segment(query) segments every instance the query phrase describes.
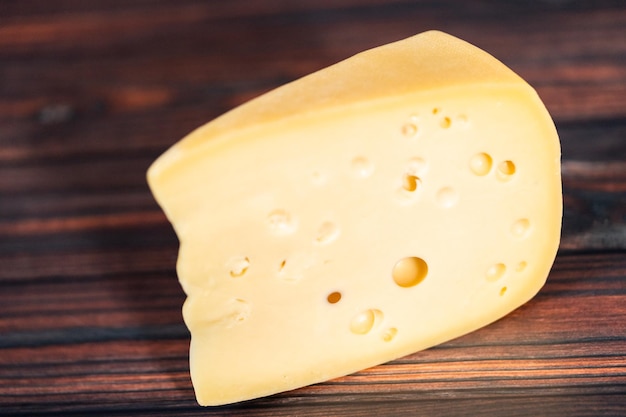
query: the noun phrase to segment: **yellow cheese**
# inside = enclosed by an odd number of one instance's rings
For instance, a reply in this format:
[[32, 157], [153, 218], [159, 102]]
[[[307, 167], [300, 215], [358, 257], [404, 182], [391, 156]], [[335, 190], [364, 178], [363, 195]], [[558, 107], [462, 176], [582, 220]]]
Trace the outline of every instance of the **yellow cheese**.
[[484, 51], [444, 33], [433, 31], [362, 53], [261, 96], [194, 131], [159, 158], [148, 171], [149, 185], [179, 236], [178, 276], [188, 297], [182, 312], [191, 332], [190, 371], [199, 404], [218, 405], [260, 397], [331, 379], [388, 361], [455, 338], [497, 320], [533, 297], [544, 284], [559, 245], [562, 208], [559, 141], [553, 122], [534, 90], [512, 71]]

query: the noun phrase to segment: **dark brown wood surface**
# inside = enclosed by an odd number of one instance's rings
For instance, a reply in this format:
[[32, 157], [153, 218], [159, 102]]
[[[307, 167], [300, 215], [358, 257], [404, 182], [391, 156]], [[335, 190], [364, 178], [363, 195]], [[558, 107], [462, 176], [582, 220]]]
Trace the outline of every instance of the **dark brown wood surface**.
[[[622, 1], [466, 1], [304, 0], [300, 1], [0, 0], [0, 415], [273, 416], [385, 415], [626, 416], [626, 4]], [[233, 406], [202, 408], [196, 405], [188, 373], [188, 334], [179, 312], [184, 298], [175, 274], [177, 238], [146, 187], [145, 172], [152, 160], [189, 131], [251, 97], [366, 49], [430, 29], [440, 29], [468, 40], [497, 56], [535, 86], [555, 119], [563, 147], [564, 219], [562, 245], [547, 283], [536, 298], [495, 324], [440, 346], [336, 380]]]

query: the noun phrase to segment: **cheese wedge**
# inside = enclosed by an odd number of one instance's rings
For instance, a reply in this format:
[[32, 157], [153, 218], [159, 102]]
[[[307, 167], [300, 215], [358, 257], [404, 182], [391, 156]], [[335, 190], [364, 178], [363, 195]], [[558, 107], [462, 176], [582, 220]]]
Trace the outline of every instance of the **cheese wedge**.
[[487, 53], [448, 34], [432, 31], [362, 53], [270, 92], [239, 107], [200, 128], [169, 149], [148, 170], [148, 180], [155, 197], [171, 221], [181, 243], [177, 271], [187, 299], [182, 312], [191, 334], [190, 371], [198, 402], [203, 405], [219, 405], [265, 396], [349, 374], [453, 339], [499, 319], [532, 298], [544, 284], [559, 245], [562, 209], [559, 139], [550, 116], [534, 90], [508, 68]]

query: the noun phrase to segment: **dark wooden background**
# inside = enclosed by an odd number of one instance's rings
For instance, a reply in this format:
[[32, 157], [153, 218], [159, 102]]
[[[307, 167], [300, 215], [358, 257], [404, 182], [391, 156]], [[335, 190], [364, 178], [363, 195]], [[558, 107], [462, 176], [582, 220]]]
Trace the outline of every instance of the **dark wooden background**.
[[[0, 0], [0, 415], [230, 416], [431, 415], [581, 416], [626, 415], [626, 1], [520, 1], [251, 0], [247, 1], [153, 0]], [[145, 172], [152, 160], [189, 131], [250, 98], [355, 53], [429, 29], [441, 29], [482, 47], [501, 59], [535, 86], [555, 119], [563, 146], [564, 222], [562, 245], [547, 284], [535, 299], [502, 320], [479, 331], [424, 352], [325, 383], [238, 405], [204, 409], [196, 405], [188, 374], [188, 334], [179, 312], [184, 298], [175, 275], [177, 238], [146, 187]]]

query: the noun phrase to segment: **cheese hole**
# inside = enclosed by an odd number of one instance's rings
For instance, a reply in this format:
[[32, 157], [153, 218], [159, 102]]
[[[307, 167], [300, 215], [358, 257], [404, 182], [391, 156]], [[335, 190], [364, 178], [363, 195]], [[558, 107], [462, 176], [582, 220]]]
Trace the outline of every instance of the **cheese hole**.
[[220, 324], [227, 328], [231, 328], [235, 326], [240, 325], [248, 319], [249, 319], [252, 310], [250, 305], [247, 301], [237, 298], [231, 300], [225, 308], [225, 310], [222, 316], [216, 319], [211, 321], [211, 324]]
[[432, 110], [432, 114], [436, 115], [437, 114], [440, 112], [440, 108], [436, 107], [435, 106]]
[[373, 165], [367, 158], [363, 157], [357, 157], [352, 160], [351, 165], [352, 174], [358, 178], [366, 178], [372, 175], [374, 169]]
[[398, 331], [397, 328], [393, 327], [389, 327], [391, 328], [386, 329], [383, 334], [382, 337], [385, 342], [389, 342], [393, 340], [395, 337]]
[[516, 265], [515, 270], [518, 272], [522, 272], [527, 266], [527, 262], [525, 261], [521, 261]]
[[369, 333], [378, 323], [382, 321], [383, 315], [382, 311], [375, 309], [370, 309], [363, 311], [354, 316], [350, 323], [350, 331], [355, 334], [359, 335], [363, 335]]
[[231, 277], [240, 277], [244, 275], [247, 271], [250, 265], [249, 257], [237, 257], [231, 259], [228, 263], [229, 272]]
[[284, 269], [286, 264], [286, 260], [282, 260], [282, 261], [279, 266], [279, 272], [283, 270]]
[[505, 286], [501, 288], [500, 292], [500, 296], [502, 296], [506, 293], [507, 289], [507, 287]]
[[471, 171], [478, 176], [483, 176], [489, 173], [492, 167], [492, 159], [490, 155], [486, 153], [478, 153], [471, 158], [469, 163]]
[[237, 305], [237, 309], [236, 313], [231, 317], [235, 320], [232, 320], [240, 323], [244, 321], [248, 318], [250, 314], [250, 310], [249, 303], [246, 301], [238, 298], [234, 300]]
[[407, 191], [412, 192], [416, 191], [420, 185], [421, 181], [417, 176], [409, 174], [405, 174], [403, 181], [402, 188]]
[[426, 262], [422, 259], [418, 257], [407, 257], [398, 261], [394, 266], [392, 270], [392, 275], [393, 279], [398, 286], [405, 288], [413, 287], [425, 279], [428, 272], [428, 267]]
[[516, 221], [512, 224], [511, 229], [511, 233], [516, 237], [520, 238], [526, 236], [530, 228], [530, 223], [528, 219], [524, 218]]
[[502, 162], [498, 165], [497, 172], [498, 179], [505, 181], [510, 180], [516, 172], [516, 168], [515, 164], [511, 161], [507, 160]]
[[268, 215], [267, 219], [267, 223], [269, 228], [271, 232], [277, 235], [284, 235], [289, 234], [294, 232], [296, 227], [294, 222], [290, 214], [284, 210], [278, 209], [273, 211]]
[[338, 303], [341, 299], [342, 298], [342, 294], [339, 292], [331, 292], [327, 297], [327, 301], [329, 302], [327, 303], [334, 304]]
[[436, 200], [439, 205], [444, 208], [448, 208], [452, 207], [457, 203], [458, 199], [458, 194], [453, 188], [449, 187], [444, 187], [437, 192], [436, 196]]
[[417, 126], [413, 123], [405, 123], [402, 127], [401, 131], [403, 136], [404, 136], [408, 138], [412, 137], [416, 134], [418, 130]]
[[338, 237], [339, 233], [339, 227], [335, 223], [331, 222], [324, 222], [319, 226], [315, 240], [316, 243], [322, 245], [328, 244], [334, 241]]
[[489, 282], [493, 282], [498, 280], [505, 274], [506, 270], [506, 266], [502, 263], [497, 263], [489, 268], [486, 272], [486, 277]]
[[451, 121], [450, 117], [444, 117], [440, 122], [440, 126], [445, 129], [449, 128], [451, 125]]

